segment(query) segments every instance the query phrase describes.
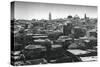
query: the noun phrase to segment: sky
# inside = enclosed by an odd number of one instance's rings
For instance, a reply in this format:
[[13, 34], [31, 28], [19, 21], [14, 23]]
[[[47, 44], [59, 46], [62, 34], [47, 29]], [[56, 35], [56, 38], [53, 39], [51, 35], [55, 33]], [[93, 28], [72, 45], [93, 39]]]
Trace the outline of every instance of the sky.
[[86, 13], [87, 17], [93, 18], [97, 18], [97, 14], [98, 16], [97, 11], [97, 7], [95, 6], [85, 6], [87, 5], [84, 6], [80, 5], [76, 5], [62, 4], [58, 4], [44, 3], [30, 2], [15, 2], [14, 11], [14, 18], [17, 19], [26, 19], [27, 20], [36, 19], [40, 20], [41, 19], [49, 19], [49, 11], [51, 13], [52, 17], [52, 19], [63, 18], [67, 18], [68, 15], [72, 15], [73, 16], [77, 15], [82, 18], [83, 18], [85, 13]]

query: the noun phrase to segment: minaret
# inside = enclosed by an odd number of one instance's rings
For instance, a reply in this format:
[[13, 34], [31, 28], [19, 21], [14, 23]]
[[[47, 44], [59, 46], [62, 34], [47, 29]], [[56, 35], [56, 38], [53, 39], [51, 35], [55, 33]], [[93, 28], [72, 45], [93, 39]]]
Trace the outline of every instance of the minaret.
[[87, 17], [86, 18], [86, 13], [85, 13], [84, 17], [85, 21]]
[[49, 11], [49, 19], [51, 22], [51, 13]]
[[84, 16], [85, 22], [87, 22], [87, 19], [86, 12]]
[[84, 16], [85, 22], [86, 23], [87, 23], [87, 19], [86, 12]]

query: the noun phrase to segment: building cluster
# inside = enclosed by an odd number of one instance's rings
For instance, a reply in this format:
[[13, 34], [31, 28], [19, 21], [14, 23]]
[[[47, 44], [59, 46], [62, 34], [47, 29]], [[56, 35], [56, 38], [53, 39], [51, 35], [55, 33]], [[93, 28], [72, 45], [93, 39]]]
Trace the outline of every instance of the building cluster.
[[[85, 50], [89, 49], [92, 51], [87, 52], [87, 54], [83, 56], [97, 55], [97, 22], [97, 18], [88, 18], [85, 13], [84, 18], [81, 18], [77, 15], [76, 14], [73, 18], [70, 14], [67, 18], [52, 19], [52, 16], [50, 12], [49, 14], [49, 18], [48, 20], [44, 19], [39, 20], [35, 19], [29, 20], [25, 20], [21, 19], [17, 20], [11, 20], [11, 34], [15, 35], [14, 36], [14, 46], [10, 49], [12, 49], [12, 56], [11, 60], [14, 62], [11, 62], [15, 65], [36, 64], [56, 63], [68, 62], [72, 62], [77, 61], [77, 62], [82, 61], [78, 57], [82, 55], [77, 56], [67, 51], [69, 49], [80, 49]], [[18, 55], [15, 53], [19, 51], [20, 53]], [[68, 58], [66, 57], [67, 55], [72, 58]], [[51, 61], [54, 60], [56, 61]], [[19, 61], [19, 64], [18, 63]]]

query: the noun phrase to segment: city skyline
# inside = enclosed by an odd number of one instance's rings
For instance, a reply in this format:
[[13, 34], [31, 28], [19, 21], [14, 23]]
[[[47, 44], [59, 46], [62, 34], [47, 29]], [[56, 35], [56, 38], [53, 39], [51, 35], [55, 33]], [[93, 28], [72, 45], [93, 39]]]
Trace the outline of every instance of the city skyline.
[[97, 7], [95, 6], [90, 6], [80, 5], [76, 5], [62, 4], [58, 4], [46, 3], [42, 3], [32, 2], [34, 3], [28, 2], [30, 3], [24, 2], [15, 2], [14, 13], [15, 13], [14, 18], [17, 19], [26, 19], [27, 20], [36, 19], [40, 20], [41, 19], [47, 19], [48, 21], [49, 17], [49, 13], [53, 14], [52, 15], [52, 19], [63, 18], [67, 18], [68, 15], [72, 15], [74, 17], [76, 15], [77, 15], [81, 18], [84, 18], [84, 14], [86, 13], [87, 17], [93, 18], [97, 18]]

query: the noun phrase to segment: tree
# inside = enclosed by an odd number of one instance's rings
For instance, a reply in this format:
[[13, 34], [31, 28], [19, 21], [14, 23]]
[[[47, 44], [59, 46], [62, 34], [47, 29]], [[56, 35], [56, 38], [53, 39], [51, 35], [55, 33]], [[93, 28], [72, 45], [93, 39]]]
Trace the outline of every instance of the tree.
[[83, 29], [79, 28], [74, 28], [74, 36], [75, 38], [84, 37], [86, 33], [87, 32]]

